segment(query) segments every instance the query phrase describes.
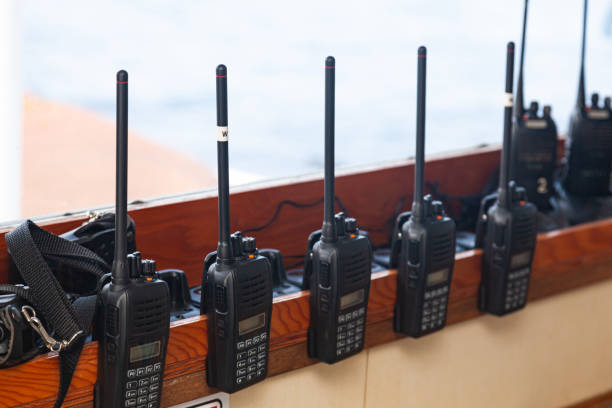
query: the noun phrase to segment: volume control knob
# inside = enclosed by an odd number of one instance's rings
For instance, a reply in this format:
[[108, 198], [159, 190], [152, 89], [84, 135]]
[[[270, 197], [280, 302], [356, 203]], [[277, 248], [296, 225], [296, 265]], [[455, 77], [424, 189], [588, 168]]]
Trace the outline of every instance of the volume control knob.
[[243, 245], [243, 251], [246, 253], [251, 254], [255, 252], [256, 250], [256, 241], [254, 237], [244, 237], [242, 241]]
[[439, 201], [433, 201], [431, 206], [432, 210], [432, 215], [438, 219], [441, 219], [444, 213], [443, 206], [441, 202]]
[[154, 260], [147, 259], [142, 261], [143, 276], [148, 277], [155, 277], [156, 273], [156, 264]]
[[351, 233], [356, 233], [357, 231], [357, 222], [355, 218], [350, 217], [345, 219], [345, 228], [346, 232]]
[[599, 94], [597, 93], [593, 93], [591, 96], [591, 107], [592, 109], [596, 109], [598, 108]]

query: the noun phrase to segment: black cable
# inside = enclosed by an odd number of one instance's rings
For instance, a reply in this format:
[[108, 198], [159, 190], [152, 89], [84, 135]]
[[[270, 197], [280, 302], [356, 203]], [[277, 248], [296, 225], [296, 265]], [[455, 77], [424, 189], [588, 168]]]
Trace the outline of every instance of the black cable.
[[[268, 227], [275, 222], [278, 217], [279, 216], [283, 206], [287, 205], [292, 206], [298, 208], [310, 208], [323, 203], [324, 199], [322, 198], [310, 203], [301, 203], [291, 200], [283, 200], [278, 204], [274, 214], [269, 221], [260, 226], [246, 229], [242, 231], [245, 234], [253, 232], [257, 232], [262, 230]], [[346, 208], [342, 202], [339, 197], [335, 196], [335, 200], [342, 212], [344, 212], [348, 218], [349, 214]]]
[[278, 204], [274, 214], [269, 221], [260, 226], [246, 229], [242, 231], [244, 234], [252, 232], [257, 232], [262, 230], [266, 228], [276, 221], [276, 220], [280, 214], [281, 210], [283, 206], [288, 205], [298, 208], [307, 208], [315, 206], [323, 202], [323, 198], [322, 198], [310, 203], [300, 203], [290, 200], [283, 200]]

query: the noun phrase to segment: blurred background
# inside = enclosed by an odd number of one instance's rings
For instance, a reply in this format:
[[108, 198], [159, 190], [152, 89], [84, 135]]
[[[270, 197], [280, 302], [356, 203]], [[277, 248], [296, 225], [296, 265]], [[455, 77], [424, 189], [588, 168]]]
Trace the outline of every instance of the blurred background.
[[[43, 2], [32, 0], [4, 0], [0, 5], [0, 126], [1, 178], [0, 222], [111, 205], [114, 199], [114, 153], [115, 71], [126, 68], [130, 76], [130, 128], [129, 201], [139, 200], [216, 188], [215, 95], [214, 67], [221, 62], [228, 66], [231, 185], [235, 186], [265, 180], [321, 172], [323, 164], [323, 121], [324, 57], [336, 56], [336, 162], [338, 167], [356, 166], [408, 158], [414, 153], [416, 53], [419, 44], [428, 46], [427, 155], [501, 142], [502, 100], [506, 42], [514, 39], [519, 47], [523, 2], [519, 0], [496, 2], [469, 1], [405, 2], [383, 0], [376, 2], [314, 0], [300, 3], [271, 0], [235, 3], [157, 0], [80, 2], [73, 0]], [[532, 0], [530, 4], [525, 68], [526, 100], [550, 105], [560, 133], [564, 135], [576, 97], [580, 46], [582, 1]], [[590, 0], [588, 20], [587, 91], [611, 95], [610, 68], [612, 61], [612, 0]]]

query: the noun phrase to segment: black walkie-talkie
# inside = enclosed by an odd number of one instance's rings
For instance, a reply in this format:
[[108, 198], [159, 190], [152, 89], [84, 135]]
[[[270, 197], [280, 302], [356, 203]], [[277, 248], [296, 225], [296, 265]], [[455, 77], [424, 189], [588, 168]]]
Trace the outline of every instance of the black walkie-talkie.
[[514, 53], [514, 43], [510, 42], [507, 47], [507, 55], [503, 142], [501, 158], [500, 178], [497, 199], [487, 212], [485, 217], [479, 218], [478, 223], [486, 222], [484, 241], [482, 275], [479, 294], [479, 307], [481, 311], [497, 315], [503, 315], [521, 308], [526, 304], [532, 260], [536, 242], [536, 230], [537, 208], [527, 200], [525, 189], [517, 186], [513, 181], [509, 181], [509, 168], [511, 156], [512, 96]]
[[201, 303], [208, 316], [207, 327], [208, 336], [207, 375], [208, 384], [229, 393], [236, 391], [263, 380], [267, 376], [273, 284], [270, 261], [258, 253], [255, 238], [242, 236], [239, 231], [230, 236], [229, 201], [227, 80], [227, 68], [223, 65], [219, 65], [216, 70], [217, 110], [218, 193], [219, 239], [217, 251], [208, 255], [205, 260]]
[[138, 407], [156, 408], [160, 406], [164, 366], [169, 334], [170, 310], [169, 290], [166, 282], [157, 279], [154, 261], [141, 261], [139, 253], [127, 255], [127, 149], [128, 75], [124, 70], [117, 73], [117, 115], [115, 253], [112, 268], [112, 280], [101, 289], [100, 296], [100, 315], [97, 323], [98, 341], [98, 370], [94, 405], [99, 408]]
[[[447, 306], [455, 253], [455, 222], [446, 215], [441, 202], [431, 200], [430, 196], [424, 197], [425, 116], [426, 74], [426, 47], [419, 47], [418, 53], [417, 105], [416, 126], [416, 156], [413, 203], [410, 219], [401, 227], [401, 248], [398, 265], [397, 286], [397, 295], [395, 307], [394, 330], [413, 337], [418, 337], [440, 329], [445, 325]], [[402, 217], [397, 217], [400, 222]]]
[[528, 196], [540, 211], [547, 211], [553, 208], [551, 198], [554, 194], [554, 180], [557, 158], [557, 127], [551, 116], [551, 106], [544, 106], [541, 117], [538, 113], [539, 107], [536, 101], [531, 102], [529, 109], [525, 111], [523, 96], [524, 87], [523, 72], [524, 55], [526, 44], [526, 30], [528, 7], [528, 0], [525, 0], [523, 20], [521, 50], [515, 107], [515, 123], [513, 128], [512, 145], [511, 177], [519, 185], [524, 186]]
[[584, 0], [581, 62], [578, 94], [576, 106], [570, 120], [567, 143], [568, 157], [568, 167], [564, 184], [567, 191], [571, 194], [577, 196], [606, 196], [610, 194], [610, 177], [612, 158], [612, 114], [610, 97], [605, 98], [603, 106], [599, 106], [599, 97], [598, 93], [593, 93], [591, 99], [591, 106], [586, 106], [585, 99], [585, 72], [584, 62], [585, 58], [587, 11], [588, 0]]
[[334, 216], [334, 117], [335, 91], [335, 59], [330, 56], [325, 60], [325, 163], [324, 186], [324, 218], [320, 240], [314, 244], [312, 252], [312, 270], [310, 286], [310, 325], [308, 333], [308, 352], [310, 357], [329, 363], [333, 363], [363, 350], [366, 316], [370, 287], [372, 255], [371, 245], [368, 236], [359, 233], [355, 219], [345, 219], [344, 214], [340, 213]]

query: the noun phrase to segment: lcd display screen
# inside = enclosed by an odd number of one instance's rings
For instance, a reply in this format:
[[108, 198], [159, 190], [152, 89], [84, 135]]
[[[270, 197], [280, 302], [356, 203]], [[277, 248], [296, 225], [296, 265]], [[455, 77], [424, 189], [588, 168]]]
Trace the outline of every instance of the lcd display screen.
[[444, 268], [446, 269], [439, 270], [431, 273], [427, 275], [427, 285], [428, 287], [436, 285], [447, 281], [449, 276], [449, 268]]
[[365, 291], [363, 288], [345, 295], [340, 298], [340, 309], [345, 309], [352, 306], [359, 304], [363, 302], [365, 297]]
[[239, 334], [242, 335], [256, 330], [265, 326], [265, 312], [259, 314], [240, 321], [238, 324], [239, 328]]
[[131, 363], [156, 357], [160, 355], [161, 347], [161, 341], [154, 341], [156, 342], [147, 343], [142, 345], [134, 346], [130, 348], [130, 363]]
[[526, 251], [512, 256], [511, 261], [511, 269], [515, 269], [521, 267], [526, 266], [529, 264], [531, 256], [531, 251]]

